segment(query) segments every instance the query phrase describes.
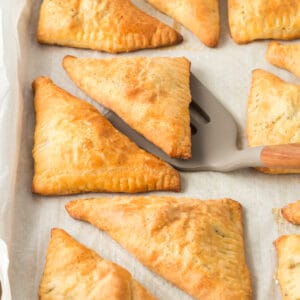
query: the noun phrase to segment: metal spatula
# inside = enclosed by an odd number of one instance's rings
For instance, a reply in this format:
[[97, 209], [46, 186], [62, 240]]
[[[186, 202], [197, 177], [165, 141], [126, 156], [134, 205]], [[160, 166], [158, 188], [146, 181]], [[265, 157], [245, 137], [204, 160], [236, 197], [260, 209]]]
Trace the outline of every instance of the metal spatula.
[[200, 171], [205, 170], [220, 171], [224, 172], [247, 167], [263, 167], [300, 168], [300, 144], [271, 146], [250, 148], [239, 150], [237, 146], [237, 126], [232, 116], [212, 94], [205, 87], [194, 75], [191, 75], [191, 81], [192, 101], [190, 108], [192, 136], [192, 159], [188, 160], [172, 159], [157, 147], [147, 140], [141, 135], [131, 128], [113, 112], [109, 111], [106, 116], [111, 121], [113, 125], [141, 147], [147, 151], [159, 157], [172, 165], [176, 168], [183, 171]]

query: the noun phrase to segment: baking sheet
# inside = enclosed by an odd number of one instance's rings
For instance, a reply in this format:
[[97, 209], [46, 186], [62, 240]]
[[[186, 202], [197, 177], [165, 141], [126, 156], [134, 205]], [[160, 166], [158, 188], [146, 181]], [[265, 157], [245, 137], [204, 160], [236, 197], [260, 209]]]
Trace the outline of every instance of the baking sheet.
[[[33, 172], [32, 150], [34, 123], [33, 96], [30, 84], [36, 77], [42, 75], [51, 77], [55, 83], [77, 96], [92, 103], [103, 112], [106, 112], [77, 88], [67, 76], [61, 66], [62, 58], [67, 54], [82, 57], [110, 57], [115, 55], [85, 50], [39, 45], [36, 41], [35, 34], [40, 0], [1, 0], [0, 5], [0, 187], [0, 237], [8, 244], [10, 263], [9, 274], [13, 300], [37, 299], [38, 286], [44, 265], [46, 249], [51, 228], [58, 227], [63, 228], [82, 243], [94, 249], [102, 256], [119, 264], [127, 269], [160, 300], [191, 299], [187, 295], [144, 267], [131, 256], [107, 235], [88, 224], [71, 219], [65, 211], [64, 206], [69, 200], [80, 197], [93, 197], [93, 194], [65, 197], [43, 197], [31, 194], [31, 183]], [[210, 172], [182, 173], [183, 189], [179, 196], [195, 197], [201, 199], [230, 197], [242, 203], [244, 210], [244, 217], [247, 260], [251, 271], [255, 299], [280, 299], [279, 290], [275, 282], [276, 255], [272, 243], [279, 235], [286, 233], [300, 233], [299, 228], [289, 224], [280, 217], [276, 209], [292, 201], [300, 199], [300, 175], [273, 176], [262, 174], [250, 169], [246, 169], [226, 174]], [[182, 34], [185, 40], [181, 45], [164, 49], [140, 51], [121, 55], [130, 56], [185, 56], [192, 61], [192, 71], [234, 116], [239, 127], [239, 143], [245, 146], [245, 120], [247, 99], [251, 78], [251, 70], [261, 68], [271, 71], [289, 82], [300, 83], [297, 79], [287, 72], [273, 67], [266, 62], [264, 58], [267, 42], [257, 42], [243, 46], [235, 45], [229, 37], [227, 19], [227, 1], [221, 1], [220, 6], [222, 21], [222, 37], [217, 49], [208, 49], [190, 33], [171, 19], [155, 10], [143, 0], [135, 0], [134, 3], [145, 11], [179, 30]], [[0, 261], [4, 262], [4, 255], [1, 251]]]

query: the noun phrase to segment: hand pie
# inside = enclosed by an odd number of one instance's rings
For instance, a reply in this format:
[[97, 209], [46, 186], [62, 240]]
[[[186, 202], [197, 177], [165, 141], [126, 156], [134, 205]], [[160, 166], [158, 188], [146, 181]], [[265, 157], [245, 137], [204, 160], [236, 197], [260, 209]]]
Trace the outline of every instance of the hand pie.
[[281, 210], [282, 214], [286, 220], [296, 225], [300, 225], [300, 200], [297, 201], [289, 204]]
[[46, 262], [45, 268], [39, 289], [39, 300], [53, 300], [64, 299], [81, 300], [85, 299], [94, 300], [129, 300], [133, 299], [140, 300], [154, 300], [155, 298], [148, 293], [131, 275], [128, 271], [117, 265], [109, 261], [105, 260], [92, 250], [84, 246], [75, 240], [62, 229], [52, 229], [51, 234], [51, 238], [48, 246]]
[[179, 158], [191, 158], [191, 137], [189, 107], [191, 100], [189, 81], [190, 77], [190, 62], [184, 58], [141, 57], [101, 59], [77, 58], [68, 55], [63, 61], [63, 65], [69, 76], [81, 89], [98, 102], [116, 113], [133, 128], [172, 157]]
[[259, 39], [277, 39], [288, 40], [295, 39], [300, 37], [300, 2], [293, 0], [257, 0], [253, 1], [245, 0], [228, 0], [228, 6], [229, 22], [231, 34], [232, 37], [235, 42], [241, 44], [247, 43]]
[[241, 207], [239, 203], [229, 199], [203, 201], [185, 198], [163, 197], [117, 197], [113, 199], [103, 198], [71, 201], [66, 206], [67, 211], [73, 218], [86, 221], [105, 231], [146, 266], [185, 291], [198, 300], [251, 299], [251, 289], [250, 276], [245, 260]]
[[[270, 73], [263, 70], [254, 70], [252, 77], [252, 84], [248, 102], [247, 131], [249, 146], [253, 147], [258, 146], [296, 143], [300, 143], [300, 115], [298, 112], [300, 108], [300, 86], [286, 83], [278, 77]], [[259, 170], [268, 173], [276, 174], [287, 173], [300, 173], [300, 169], [283, 169], [259, 168]]]
[[300, 44], [294, 44], [284, 45], [277, 42], [271, 42], [268, 47], [267, 54], [266, 56], [268, 61], [272, 64], [278, 67], [285, 69], [289, 71], [295, 75], [300, 78]]
[[83, 192], [138, 192], [156, 190], [171, 190], [178, 191], [180, 187], [180, 178], [178, 172], [161, 160], [144, 151], [117, 130], [90, 104], [73, 96], [62, 89], [54, 85], [50, 78], [40, 77], [34, 81], [36, 121], [33, 152], [34, 164], [33, 192], [44, 195], [71, 194]]
[[274, 242], [276, 248], [278, 259], [278, 266], [277, 277], [279, 281], [282, 292], [283, 300], [293, 300], [300, 299], [300, 235], [285, 235], [287, 236], [282, 236]]
[[168, 26], [162, 23], [158, 20], [146, 14], [133, 5], [130, 0], [43, 0], [40, 12], [37, 34], [38, 41], [41, 43], [52, 44], [82, 48], [86, 48], [114, 53], [119, 52], [127, 52], [147, 48], [154, 48], [176, 44], [182, 41], [181, 35]]
[[151, 4], [159, 10], [175, 19], [177, 21], [181, 23], [190, 30], [206, 45], [210, 47], [215, 47], [218, 43], [220, 32], [220, 28], [218, 0], [171, 0], [167, 1], [161, 0], [146, 0]]

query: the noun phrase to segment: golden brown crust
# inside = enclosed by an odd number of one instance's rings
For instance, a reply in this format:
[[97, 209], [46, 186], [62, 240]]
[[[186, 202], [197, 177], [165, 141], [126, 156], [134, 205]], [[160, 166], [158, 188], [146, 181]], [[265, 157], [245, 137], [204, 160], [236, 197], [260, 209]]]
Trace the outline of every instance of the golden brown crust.
[[33, 192], [44, 195], [69, 194], [84, 192], [138, 192], [156, 190], [171, 190], [178, 191], [180, 187], [180, 178], [178, 172], [161, 160], [141, 149], [113, 127], [92, 105], [75, 97], [53, 84], [49, 78], [40, 77], [33, 82], [35, 97], [36, 125], [35, 131], [33, 152], [34, 164]]
[[191, 137], [189, 107], [191, 101], [190, 86], [190, 63], [186, 58], [146, 57], [134, 57], [128, 58], [124, 57], [107, 59], [100, 59], [78, 58], [70, 56], [66, 56], [63, 61], [63, 66], [72, 80], [85, 92], [99, 103], [112, 110], [133, 128], [159, 147], [171, 157], [187, 159], [191, 157]]
[[251, 299], [251, 288], [250, 275], [245, 260], [242, 219], [241, 206], [238, 202], [228, 199], [202, 201], [188, 198], [160, 197], [117, 197], [112, 199], [102, 198], [86, 200], [77, 200], [69, 202], [66, 206], [68, 213], [74, 218], [87, 221], [101, 229], [106, 231], [117, 241], [145, 265], [185, 291], [197, 299], [205, 300], [212, 299], [216, 300], [227, 299]]
[[167, 1], [161, 0], [146, 0], [151, 4], [159, 10], [175, 19], [177, 21], [181, 23], [190, 30], [206, 45], [210, 47], [215, 47], [218, 42], [220, 34], [220, 22], [219, 13], [218, 0], [171, 0]]
[[293, 0], [258, 0], [254, 1], [244, 0], [228, 0], [229, 22], [231, 34], [232, 37], [235, 42], [241, 44], [247, 43], [259, 39], [275, 39], [290, 40], [300, 37], [300, 2]]
[[288, 205], [281, 209], [282, 214], [286, 220], [296, 225], [300, 225], [300, 200], [297, 201], [289, 204]]
[[279, 281], [282, 293], [283, 300], [291, 300], [300, 299], [300, 235], [285, 235], [287, 236], [282, 236], [275, 241], [274, 244], [277, 252], [278, 260], [278, 264], [277, 277]]
[[51, 238], [48, 246], [45, 269], [41, 281], [39, 289], [39, 299], [44, 300], [51, 300], [66, 299], [81, 300], [85, 299], [96, 300], [130, 300], [134, 299], [139, 300], [154, 300], [155, 298], [148, 293], [146, 289], [139, 284], [131, 275], [128, 271], [117, 265], [109, 261], [105, 260], [92, 250], [84, 246], [75, 240], [62, 229], [52, 229], [51, 234]]
[[287, 70], [294, 74], [296, 76], [300, 78], [300, 45], [299, 43], [295, 44], [281, 44], [277, 42], [271, 42], [269, 44], [266, 56], [267, 60], [272, 64], [276, 66]]
[[[294, 143], [300, 143], [300, 130], [299, 126], [300, 120], [300, 116], [297, 112], [300, 108], [300, 86], [286, 83], [278, 77], [266, 71], [260, 69], [253, 71], [251, 89], [248, 101], [247, 126], [247, 131], [249, 146], [252, 147], [267, 145], [287, 144]], [[300, 173], [300, 169], [262, 168], [257, 169], [263, 172], [273, 174], [277, 174]]]
[[40, 12], [37, 35], [38, 41], [41, 43], [54, 44], [82, 48], [86, 48], [114, 53], [119, 52], [127, 52], [147, 48], [153, 48], [177, 44], [182, 41], [181, 35], [165, 24], [141, 11], [128, 0], [43, 0]]

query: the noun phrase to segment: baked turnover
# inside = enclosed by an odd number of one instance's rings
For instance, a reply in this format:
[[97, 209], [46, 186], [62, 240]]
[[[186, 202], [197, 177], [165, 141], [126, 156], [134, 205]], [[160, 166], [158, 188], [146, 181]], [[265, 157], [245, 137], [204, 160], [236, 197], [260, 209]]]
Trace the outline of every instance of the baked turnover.
[[170, 16], [190, 30], [206, 45], [210, 47], [215, 47], [218, 42], [220, 34], [220, 20], [219, 13], [218, 0], [171, 0], [167, 1], [161, 0], [146, 0], [151, 4], [159, 10], [166, 14]]
[[286, 220], [296, 225], [300, 225], [300, 200], [297, 201], [289, 204], [288, 205], [281, 209], [282, 214]]
[[62, 229], [53, 229], [51, 232], [51, 238], [48, 247], [45, 268], [39, 289], [39, 300], [51, 300], [66, 299], [81, 300], [85, 299], [94, 300], [133, 300], [154, 300], [155, 298], [148, 293], [131, 275], [128, 271], [110, 261], [105, 260], [92, 250], [82, 245], [74, 239]]
[[146, 14], [133, 5], [130, 0], [43, 0], [40, 11], [37, 34], [37, 38], [40, 43], [51, 44], [81, 48], [86, 48], [114, 53], [119, 52], [127, 52], [147, 48], [154, 48], [176, 44], [182, 41], [181, 35], [171, 28], [158, 20]]
[[300, 2], [293, 0], [228, 0], [228, 6], [229, 22], [231, 35], [234, 41], [240, 44], [244, 44], [259, 39], [277, 39], [288, 40], [295, 39], [300, 37]]
[[185, 291], [198, 300], [251, 299], [251, 290], [250, 275], [245, 261], [241, 204], [235, 201], [228, 199], [202, 201], [188, 198], [162, 197], [148, 196], [150, 197], [129, 197], [103, 198], [84, 200], [76, 200], [69, 202], [66, 206], [67, 211], [73, 218], [86, 221], [105, 231], [146, 266]]
[[300, 299], [300, 235], [286, 235], [282, 236], [274, 242], [277, 253], [278, 259], [278, 265], [277, 276], [282, 292], [283, 300], [293, 300]]
[[[252, 76], [252, 83], [248, 103], [247, 131], [249, 146], [253, 147], [258, 146], [284, 144], [300, 143], [300, 115], [298, 112], [300, 108], [300, 86], [286, 83], [278, 77], [264, 70], [254, 70]], [[299, 169], [264, 168], [258, 168], [258, 170], [268, 173], [274, 174], [289, 173], [300, 173]]]
[[191, 101], [190, 86], [190, 62], [185, 58], [151, 57], [122, 57], [106, 59], [80, 58], [68, 56], [63, 59], [63, 66], [72, 80], [87, 94], [101, 104], [113, 111], [118, 115], [134, 129], [143, 135], [154, 144], [158, 146], [171, 157], [187, 159], [191, 157], [191, 136], [189, 106]]
[[277, 42], [271, 42], [268, 47], [267, 53], [266, 56], [268, 61], [272, 64], [276, 66], [287, 70], [294, 74], [296, 76], [300, 78], [300, 45], [299, 43], [295, 44], [281, 44]]
[[35, 193], [46, 195], [71, 194], [85, 192], [127, 192], [131, 193], [155, 190], [167, 190], [180, 191], [180, 174], [166, 163], [141, 149], [113, 127], [109, 121], [104, 117], [90, 104], [73, 96], [55, 85], [49, 78], [40, 77], [33, 82], [35, 97], [36, 125], [35, 129], [33, 154], [34, 162], [34, 175], [32, 188]]

